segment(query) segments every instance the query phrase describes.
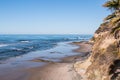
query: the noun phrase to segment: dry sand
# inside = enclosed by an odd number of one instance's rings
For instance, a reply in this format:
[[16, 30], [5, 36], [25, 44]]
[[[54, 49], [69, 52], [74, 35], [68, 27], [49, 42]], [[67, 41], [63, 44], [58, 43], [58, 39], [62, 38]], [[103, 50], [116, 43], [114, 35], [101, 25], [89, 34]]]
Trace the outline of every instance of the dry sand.
[[32, 73], [31, 74], [29, 78], [29, 80], [80, 80], [80, 75], [77, 74], [73, 68], [74, 67], [70, 64], [66, 63], [53, 63], [55, 64], [50, 64], [40, 68], [36, 68], [28, 70]]

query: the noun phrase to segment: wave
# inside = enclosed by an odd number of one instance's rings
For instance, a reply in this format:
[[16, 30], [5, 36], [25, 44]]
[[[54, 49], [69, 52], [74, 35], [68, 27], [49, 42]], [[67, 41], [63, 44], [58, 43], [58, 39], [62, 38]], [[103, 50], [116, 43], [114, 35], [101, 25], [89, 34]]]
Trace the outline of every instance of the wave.
[[29, 43], [31, 41], [26, 40], [22, 40], [19, 42], [24, 43]]
[[[2, 59], [6, 59], [10, 57], [18, 56], [31, 52], [39, 50], [45, 50], [50, 49], [56, 46], [58, 42], [74, 41], [78, 41], [90, 39], [90, 36], [80, 35], [38, 35], [40, 36], [36, 35], [37, 36], [24, 35], [18, 36], [20, 35], [12, 36], [8, 35], [7, 37], [1, 36], [0, 37], [0, 60]], [[52, 52], [50, 53], [55, 53], [53, 52]]]
[[4, 47], [9, 45], [8, 44], [0, 44], [0, 47]]

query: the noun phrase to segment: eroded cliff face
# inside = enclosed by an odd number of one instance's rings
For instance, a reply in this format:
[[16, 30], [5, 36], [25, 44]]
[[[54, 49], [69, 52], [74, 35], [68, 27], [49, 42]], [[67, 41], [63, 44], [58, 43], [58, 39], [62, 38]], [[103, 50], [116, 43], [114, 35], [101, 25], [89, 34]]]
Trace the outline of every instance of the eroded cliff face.
[[[120, 40], [119, 42], [119, 37], [120, 33], [118, 31], [117, 34], [118, 35], [111, 33], [111, 31], [114, 27], [115, 26], [111, 26], [109, 22], [104, 22], [106, 23], [103, 23], [95, 33], [93, 38], [92, 38], [90, 42], [94, 42], [94, 45], [93, 46], [91, 55], [86, 61], [82, 62], [77, 62], [74, 66], [76, 70], [83, 78], [83, 80], [120, 80], [120, 61], [119, 44]], [[116, 37], [117, 35], [117, 39]]]
[[[93, 38], [94, 43], [92, 51], [91, 60], [90, 58], [91, 64], [87, 69], [86, 76], [87, 74], [88, 80], [120, 80], [120, 79], [116, 79], [119, 77], [118, 74], [120, 71], [117, 72], [117, 70], [119, 70], [118, 64], [120, 63], [119, 58], [119, 51], [118, 42], [119, 40], [115, 38], [115, 35], [111, 33], [111, 31], [113, 27], [108, 23], [105, 23], [101, 25], [99, 29], [95, 32], [95, 34]], [[118, 61], [117, 63], [116, 65], [116, 61]]]
[[120, 0], [108, 0], [103, 6], [111, 10], [112, 10], [112, 14], [108, 15], [104, 20], [104, 23], [100, 25], [100, 27], [96, 31], [93, 37], [90, 41], [91, 42], [95, 43], [94, 44], [92, 48], [91, 56], [85, 61], [83, 62], [77, 62], [74, 66], [75, 70], [82, 76], [82, 80], [120, 80]]

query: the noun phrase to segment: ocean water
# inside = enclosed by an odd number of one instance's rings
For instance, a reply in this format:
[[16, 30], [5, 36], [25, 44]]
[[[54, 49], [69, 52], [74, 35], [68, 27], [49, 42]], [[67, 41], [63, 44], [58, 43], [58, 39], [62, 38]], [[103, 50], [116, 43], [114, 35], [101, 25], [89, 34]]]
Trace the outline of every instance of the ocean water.
[[45, 50], [50, 49], [58, 45], [56, 44], [60, 42], [76, 41], [88, 40], [93, 36], [91, 35], [0, 35], [0, 60], [8, 59], [9, 58], [18, 56], [29, 53], [30, 52], [38, 51], [41, 50]]

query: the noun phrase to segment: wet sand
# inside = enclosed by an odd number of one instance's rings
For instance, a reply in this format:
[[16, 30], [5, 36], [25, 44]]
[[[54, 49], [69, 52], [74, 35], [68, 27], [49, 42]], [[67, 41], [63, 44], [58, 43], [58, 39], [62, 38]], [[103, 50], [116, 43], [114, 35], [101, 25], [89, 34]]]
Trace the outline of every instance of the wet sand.
[[80, 46], [80, 48], [73, 50], [77, 52], [81, 52], [83, 53], [78, 55], [72, 56], [68, 56], [70, 57], [63, 58], [61, 62], [51, 63], [49, 63], [49, 64], [42, 67], [32, 68], [28, 70], [31, 74], [30, 73], [29, 80], [80, 80], [81, 78], [81, 76], [76, 72], [75, 71], [73, 67], [74, 63], [77, 61], [83, 60], [88, 57], [89, 52], [91, 52], [91, 49], [92, 45], [90, 43], [86, 42], [76, 42], [72, 43], [72, 44]]
[[[79, 46], [79, 47], [76, 48], [78, 49], [73, 50], [78, 53], [79, 51], [79, 54], [68, 56], [60, 59], [60, 61], [48, 60], [43, 59], [40, 57], [39, 59], [39, 57], [35, 59], [29, 60], [30, 62], [30, 64], [29, 65], [28, 62], [23, 61], [24, 64], [19, 68], [19, 67], [15, 65], [13, 68], [13, 66], [11, 67], [7, 67], [5, 68], [7, 69], [2, 71], [1, 65], [0, 68], [0, 80], [80, 80], [81, 76], [74, 70], [73, 66], [75, 62], [86, 59], [89, 55], [89, 52], [91, 52], [91, 47], [92, 45], [87, 42], [73, 42], [72, 44]], [[29, 66], [31, 65], [33, 67], [28, 67], [26, 69], [26, 67], [27, 63], [28, 65]], [[37, 63], [37, 66], [33, 66], [32, 65], [35, 65], [33, 64], [34, 63]], [[42, 63], [46, 63], [44, 65], [40, 65], [40, 66], [38, 65]], [[51, 52], [51, 54], [55, 54], [57, 52]], [[61, 52], [65, 52], [63, 51], [65, 50], [61, 51]], [[6, 64], [5, 66], [7, 66]], [[34, 62], [32, 63], [31, 62]], [[3, 74], [4, 73], [6, 74]]]

